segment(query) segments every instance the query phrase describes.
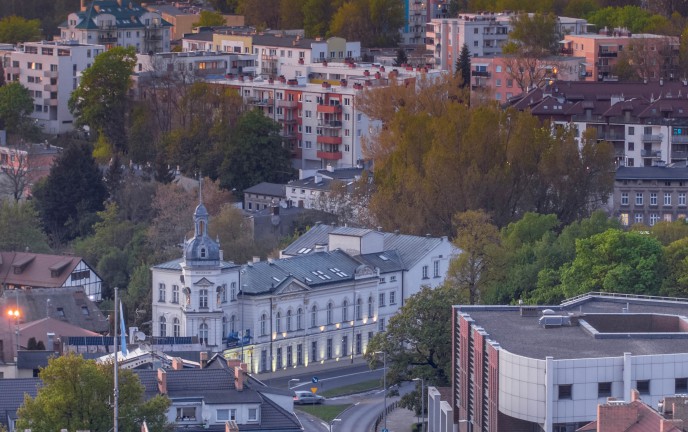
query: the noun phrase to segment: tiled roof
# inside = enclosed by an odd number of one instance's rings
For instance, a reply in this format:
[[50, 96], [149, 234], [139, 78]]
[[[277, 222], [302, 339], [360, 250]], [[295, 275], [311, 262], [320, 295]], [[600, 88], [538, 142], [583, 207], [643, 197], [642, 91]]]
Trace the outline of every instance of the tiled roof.
[[315, 177], [311, 176], [303, 179], [297, 180], [292, 180], [288, 182], [286, 187], [306, 188], [310, 189], [321, 190], [326, 191], [330, 189], [330, 185], [332, 182], [332, 180], [324, 177], [318, 182], [315, 181]]
[[253, 45], [264, 46], [273, 46], [291, 48], [297, 48], [310, 49], [312, 44], [316, 42], [316, 40], [294, 36], [286, 35], [281, 36], [273, 34], [269, 34], [258, 34], [253, 36]]
[[688, 180], [688, 168], [684, 167], [662, 167], [657, 166], [653, 167], [620, 167], [617, 169], [615, 178], [617, 181], [622, 180]]
[[32, 370], [42, 368], [48, 366], [48, 360], [56, 355], [54, 351], [36, 351], [20, 350], [18, 353], [17, 364], [19, 369], [27, 369]]
[[35, 398], [38, 388], [43, 384], [39, 378], [19, 378], [17, 379], [0, 379], [0, 424], [8, 427], [7, 421], [8, 417], [13, 419], [16, 418], [16, 411], [23, 403], [25, 394]]
[[65, 283], [82, 258], [73, 256], [41, 254], [20, 252], [0, 252], [0, 283], [3, 284], [37, 287], [60, 287]]
[[266, 182], [262, 182], [258, 184], [248, 188], [244, 190], [245, 193], [249, 193], [279, 197], [286, 197], [284, 184], [278, 184]]

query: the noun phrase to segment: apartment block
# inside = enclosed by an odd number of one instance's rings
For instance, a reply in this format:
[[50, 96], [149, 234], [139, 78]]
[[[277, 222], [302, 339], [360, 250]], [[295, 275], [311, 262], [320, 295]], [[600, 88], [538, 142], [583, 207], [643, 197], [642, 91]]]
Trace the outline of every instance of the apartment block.
[[116, 46], [129, 47], [134, 47], [138, 53], [161, 52], [170, 52], [170, 29], [172, 25], [163, 19], [160, 13], [146, 9], [134, 1], [116, 0], [95, 0], [88, 5], [82, 0], [80, 11], [69, 14], [66, 21], [60, 25], [60, 39], [67, 41], [76, 41], [83, 44], [102, 44], [108, 49]]
[[135, 72], [138, 76], [139, 81], [151, 76], [173, 75], [181, 81], [192, 82], [196, 80], [214, 78], [222, 78], [229, 74], [254, 74], [257, 69], [254, 55], [246, 54], [236, 54], [228, 52], [202, 51], [192, 51], [188, 52], [176, 52], [149, 54], [138, 54]]
[[449, 2], [446, 0], [403, 0], [405, 23], [401, 33], [401, 43], [407, 45], [423, 45], [425, 42], [425, 31], [427, 23], [434, 19], [441, 19], [448, 18], [448, 6]]
[[[162, 19], [171, 24], [170, 35], [170, 40], [180, 40], [185, 34], [193, 32], [194, 24], [199, 21], [202, 8], [186, 3], [177, 2], [172, 4], [160, 4], [157, 1], [156, 4], [149, 4], [145, 7], [150, 11], [160, 13]], [[232, 15], [224, 14], [223, 17], [227, 26], [243, 26], [245, 21], [243, 15]]]
[[30, 115], [43, 129], [44, 133], [59, 134], [73, 129], [73, 117], [68, 107], [68, 101], [73, 90], [77, 89], [82, 72], [91, 65], [97, 55], [106, 49], [103, 45], [81, 44], [73, 41], [65, 42], [28, 42], [11, 51], [0, 51], [6, 81], [17, 81], [27, 88], [34, 100], [34, 110]]

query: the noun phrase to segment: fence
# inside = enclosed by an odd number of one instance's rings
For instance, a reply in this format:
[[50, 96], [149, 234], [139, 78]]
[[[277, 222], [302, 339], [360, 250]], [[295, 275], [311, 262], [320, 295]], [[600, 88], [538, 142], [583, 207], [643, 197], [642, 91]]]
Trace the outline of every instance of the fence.
[[377, 432], [380, 425], [383, 421], [386, 413], [388, 415], [398, 407], [400, 401], [396, 401], [386, 406], [386, 408], [378, 415], [376, 419], [373, 427], [370, 432]]

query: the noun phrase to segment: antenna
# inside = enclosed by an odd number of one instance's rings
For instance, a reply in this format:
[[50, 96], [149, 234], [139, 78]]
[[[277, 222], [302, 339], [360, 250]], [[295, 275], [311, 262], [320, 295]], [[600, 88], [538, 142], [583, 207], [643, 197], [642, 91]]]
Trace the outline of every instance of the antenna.
[[201, 204], [203, 203], [202, 194], [202, 180], [203, 180], [201, 171], [199, 169], [199, 178], [198, 176], [199, 182], [199, 204]]

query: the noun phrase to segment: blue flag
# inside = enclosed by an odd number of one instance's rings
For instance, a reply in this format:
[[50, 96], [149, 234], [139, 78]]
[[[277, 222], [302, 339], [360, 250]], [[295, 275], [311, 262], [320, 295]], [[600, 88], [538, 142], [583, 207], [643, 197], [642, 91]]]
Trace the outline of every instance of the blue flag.
[[126, 356], [128, 352], [126, 342], [126, 330], [124, 317], [121, 300], [120, 302], [120, 324], [121, 350], [123, 356]]

